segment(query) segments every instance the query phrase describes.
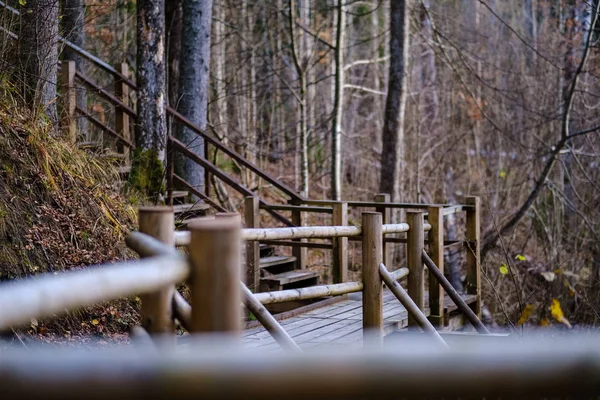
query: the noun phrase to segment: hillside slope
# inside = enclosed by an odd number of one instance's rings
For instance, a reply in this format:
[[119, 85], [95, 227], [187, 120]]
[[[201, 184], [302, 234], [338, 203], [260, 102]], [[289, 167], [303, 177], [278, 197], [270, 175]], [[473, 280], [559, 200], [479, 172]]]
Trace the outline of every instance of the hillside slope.
[[[52, 273], [132, 257], [124, 245], [124, 236], [135, 224], [135, 211], [119, 194], [115, 184], [119, 180], [115, 169], [98, 158], [61, 140], [55, 129], [41, 116], [30, 115], [18, 107], [5, 90], [0, 95], [0, 281], [7, 281], [46, 272]], [[69, 316], [48, 322], [33, 321], [28, 332], [36, 334], [57, 334], [68, 338], [76, 330], [87, 329], [94, 333], [123, 330], [128, 319], [135, 318], [128, 310], [131, 302], [118, 302], [111, 306], [79, 311]]]

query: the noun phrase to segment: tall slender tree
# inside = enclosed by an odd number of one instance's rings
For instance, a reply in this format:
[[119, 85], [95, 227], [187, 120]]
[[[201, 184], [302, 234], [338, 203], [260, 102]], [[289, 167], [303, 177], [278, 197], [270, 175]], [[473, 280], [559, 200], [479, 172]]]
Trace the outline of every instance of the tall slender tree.
[[384, 126], [382, 136], [383, 150], [382, 148], [381, 165], [380, 191], [391, 195], [393, 201], [399, 201], [402, 187], [402, 180], [404, 129], [403, 125], [406, 102], [406, 65], [408, 57], [408, 30], [409, 26], [408, 19], [408, 0], [390, 0], [390, 64], [388, 86], [388, 92], [386, 102]]
[[42, 110], [53, 123], [57, 123], [58, 119], [56, 103], [57, 92], [58, 42], [58, 13], [59, 7], [58, 0], [30, 0], [21, 4], [21, 20], [19, 36], [19, 47], [18, 51], [20, 64], [19, 85], [22, 89], [23, 98], [27, 106], [34, 112]]
[[162, 163], [165, 157], [166, 138], [167, 134], [166, 105], [167, 91], [166, 86], [165, 45], [165, 5], [164, 0], [137, 0], [137, 69], [136, 73], [137, 89], [137, 107], [138, 111], [137, 122], [135, 126], [136, 140], [136, 151], [133, 160], [133, 166], [130, 178], [135, 186], [150, 195], [155, 196], [162, 191], [163, 171]]
[[336, 41], [334, 53], [334, 73], [335, 79], [334, 83], [332, 133], [332, 137], [331, 188], [331, 195], [333, 200], [341, 200], [342, 162], [342, 148], [341, 144], [342, 136], [342, 118], [344, 99], [344, 53], [345, 23], [345, 0], [339, 0], [336, 9]]
[[[207, 129], [207, 110], [209, 94], [209, 77], [211, 40], [212, 0], [183, 0], [183, 19], [181, 37], [181, 52], [182, 56], [180, 64], [178, 111], [202, 129]], [[204, 177], [203, 168], [187, 158], [176, 160], [176, 172], [200, 191], [204, 183]], [[204, 143], [201, 137], [187, 128], [181, 127], [177, 132], [177, 138], [186, 144], [190, 150], [202, 156], [204, 151]]]

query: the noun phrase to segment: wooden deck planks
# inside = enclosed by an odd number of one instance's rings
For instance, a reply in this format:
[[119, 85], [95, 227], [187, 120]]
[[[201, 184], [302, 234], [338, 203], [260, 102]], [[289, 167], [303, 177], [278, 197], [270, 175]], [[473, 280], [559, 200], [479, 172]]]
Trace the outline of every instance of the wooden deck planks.
[[[330, 344], [342, 345], [357, 344], [362, 343], [362, 298], [361, 293], [354, 293], [348, 299], [301, 314], [280, 322], [288, 334], [303, 348], [309, 348], [321, 345]], [[384, 333], [387, 334], [407, 326], [408, 313], [405, 309], [389, 290], [385, 289], [383, 295], [384, 304], [383, 305]], [[259, 347], [265, 351], [279, 348], [279, 345], [263, 327], [258, 327], [243, 331], [243, 339], [248, 347]], [[444, 303], [446, 310], [452, 311], [457, 308], [447, 296]], [[475, 295], [464, 295], [465, 300], [469, 303], [475, 301]], [[425, 307], [425, 314], [429, 316], [429, 308]], [[425, 304], [428, 304], [427, 297]]]

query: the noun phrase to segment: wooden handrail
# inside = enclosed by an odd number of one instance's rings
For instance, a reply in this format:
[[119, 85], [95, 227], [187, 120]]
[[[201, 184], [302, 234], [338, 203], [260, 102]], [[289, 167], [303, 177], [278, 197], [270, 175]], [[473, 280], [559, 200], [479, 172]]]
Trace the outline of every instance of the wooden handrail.
[[323, 249], [332, 250], [334, 246], [330, 243], [321, 243], [302, 241], [280, 240], [261, 240], [260, 243], [270, 245], [276, 246], [293, 247], [300, 247], [312, 249]]
[[460, 311], [464, 314], [467, 319], [480, 334], [490, 334], [489, 330], [483, 324], [469, 306], [436, 266], [427, 253], [423, 249], [422, 258], [423, 262], [429, 271], [433, 275], [456, 305]]
[[[362, 201], [347, 201], [348, 207], [357, 208], [384, 208], [407, 209], [425, 210], [429, 207], [434, 206], [438, 206], [448, 208], [460, 207], [466, 210], [474, 207], [470, 205], [437, 204], [406, 203], [400, 203], [388, 202], [384, 203], [380, 202]], [[304, 199], [303, 204], [318, 206], [332, 206], [336, 201], [330, 200], [322, 200]]]
[[189, 183], [185, 180], [173, 172], [173, 178], [179, 185], [183, 186], [188, 190], [218, 211], [221, 212], [228, 212], [223, 207], [216, 203], [209, 197], [205, 195], [201, 192], [195, 188]]
[[32, 318], [41, 318], [63, 313], [67, 310], [89, 306], [100, 302], [109, 301], [122, 297], [153, 292], [169, 284], [176, 284], [185, 280], [189, 273], [188, 263], [184, 258], [170, 255], [162, 255], [137, 261], [129, 261], [112, 264], [101, 265], [83, 270], [62, 273], [58, 277], [50, 273], [36, 276], [35, 279], [25, 279], [0, 285], [0, 302], [3, 306], [0, 315], [0, 330], [9, 329], [13, 326], [29, 323]]
[[304, 201], [304, 198], [297, 193], [291, 188], [273, 177], [269, 174], [258, 167], [233, 150], [225, 146], [217, 140], [206, 134], [202, 129], [178, 112], [173, 108], [169, 106], [166, 111], [178, 121], [188, 128], [204, 138], [208, 142], [224, 153], [237, 160], [241, 164], [289, 196], [294, 200], [299, 201]]
[[320, 213], [331, 214], [333, 213], [333, 209], [329, 207], [319, 207], [303, 206], [283, 204], [265, 204], [261, 205], [261, 209], [269, 210], [286, 211], [295, 211], [315, 213]]
[[[328, 296], [334, 296], [363, 291], [363, 281], [347, 282], [335, 284], [315, 286], [305, 288], [282, 290], [283, 291], [265, 292], [255, 294], [254, 297], [264, 305], [293, 301], [321, 298]], [[407, 268], [402, 268], [390, 273], [391, 277], [395, 282], [408, 276], [409, 272]]]
[[118, 99], [112, 94], [105, 89], [99, 86], [94, 82], [80, 72], [76, 70], [75, 74], [78, 79], [86, 86], [90, 89], [96, 92], [114, 105], [120, 108], [131, 117], [135, 120], [137, 118], [137, 114], [135, 110], [122, 102]]
[[79, 107], [76, 107], [76, 112], [80, 114], [86, 118], [95, 125], [105, 132], [109, 134], [122, 143], [131, 149], [135, 149], [135, 144], [128, 140], [111, 128], [104, 124], [99, 120], [92, 115], [87, 112]]
[[[205, 168], [229, 185], [239, 193], [245, 197], [248, 196], [256, 196], [253, 192], [237, 182], [231, 177], [212, 163], [201, 156], [193, 152], [186, 147], [184, 143], [169, 135], [168, 139], [171, 151], [178, 151], [184, 154], [184, 155]], [[271, 215], [281, 222], [288, 226], [295, 226], [292, 222], [275, 211], [273, 210], [267, 210]], [[259, 199], [261, 204], [267, 204], [263, 199]]]

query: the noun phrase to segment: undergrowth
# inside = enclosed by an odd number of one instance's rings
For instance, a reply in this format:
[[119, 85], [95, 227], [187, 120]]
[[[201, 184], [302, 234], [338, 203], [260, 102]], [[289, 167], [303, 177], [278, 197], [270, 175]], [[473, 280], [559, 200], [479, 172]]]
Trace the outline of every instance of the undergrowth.
[[[120, 195], [115, 184], [120, 181], [116, 169], [108, 163], [61, 139], [58, 131], [43, 116], [37, 117], [29, 113], [10, 96], [11, 90], [5, 82], [0, 82], [0, 280], [5, 281], [23, 278], [42, 273], [54, 273], [132, 257], [124, 245], [124, 237], [135, 224], [135, 210]], [[68, 338], [76, 332], [103, 334], [109, 331], [120, 332], [136, 318], [135, 299], [72, 312], [68, 316], [46, 321], [32, 321], [28, 332], [39, 335], [50, 334]]]

